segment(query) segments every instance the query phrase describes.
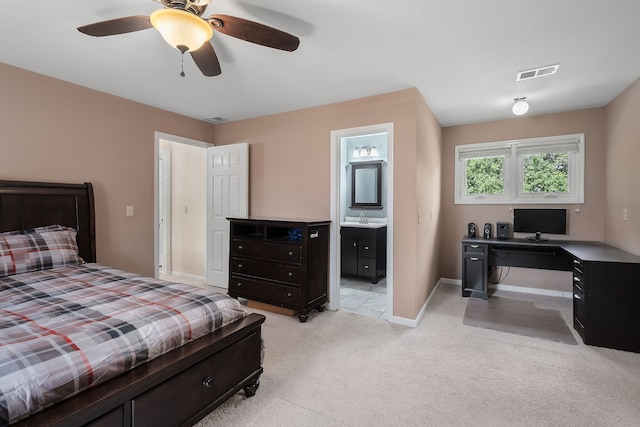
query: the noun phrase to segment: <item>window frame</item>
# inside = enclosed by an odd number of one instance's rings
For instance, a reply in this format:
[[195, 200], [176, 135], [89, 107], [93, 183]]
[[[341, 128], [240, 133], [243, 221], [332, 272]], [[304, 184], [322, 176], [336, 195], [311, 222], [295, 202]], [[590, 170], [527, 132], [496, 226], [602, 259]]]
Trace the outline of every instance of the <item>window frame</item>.
[[[569, 134], [556, 136], [460, 145], [455, 145], [455, 173], [454, 204], [579, 204], [584, 203], [584, 181], [585, 139], [584, 134]], [[568, 152], [568, 181], [569, 191], [566, 193], [524, 194], [523, 160], [525, 154], [538, 154], [556, 152]], [[465, 194], [466, 184], [466, 159], [473, 158], [496, 157], [493, 153], [504, 157], [504, 193], [497, 195], [488, 194], [484, 195], [471, 195]]]

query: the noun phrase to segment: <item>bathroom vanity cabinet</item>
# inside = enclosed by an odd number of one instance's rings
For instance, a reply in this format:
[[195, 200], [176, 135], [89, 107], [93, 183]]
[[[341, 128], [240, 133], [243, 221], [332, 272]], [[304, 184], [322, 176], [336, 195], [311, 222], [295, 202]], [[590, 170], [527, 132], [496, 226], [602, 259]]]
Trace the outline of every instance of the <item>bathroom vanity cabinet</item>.
[[348, 276], [371, 279], [372, 284], [378, 283], [379, 278], [386, 276], [386, 250], [387, 226], [373, 228], [355, 227], [343, 227], [341, 229], [341, 276]]
[[228, 294], [233, 297], [240, 297], [297, 311], [300, 322], [305, 322], [311, 309], [322, 311], [327, 300], [328, 284], [329, 229], [330, 221], [297, 221], [248, 218], [250, 219], [230, 218], [230, 230], [229, 287]]

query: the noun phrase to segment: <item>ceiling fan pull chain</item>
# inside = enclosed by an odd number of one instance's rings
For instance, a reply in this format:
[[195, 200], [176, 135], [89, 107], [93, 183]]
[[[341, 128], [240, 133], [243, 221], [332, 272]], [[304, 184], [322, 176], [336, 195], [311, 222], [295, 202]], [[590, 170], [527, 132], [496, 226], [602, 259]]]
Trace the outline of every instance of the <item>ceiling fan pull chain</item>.
[[182, 51], [181, 54], [181, 74], [180, 72], [181, 77], [185, 77], [184, 68], [184, 51]]

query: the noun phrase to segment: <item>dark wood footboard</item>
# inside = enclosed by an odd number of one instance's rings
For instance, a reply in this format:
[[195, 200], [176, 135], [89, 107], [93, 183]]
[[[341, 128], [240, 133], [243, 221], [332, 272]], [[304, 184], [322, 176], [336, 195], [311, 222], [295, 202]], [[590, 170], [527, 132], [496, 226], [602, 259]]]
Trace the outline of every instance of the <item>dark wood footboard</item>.
[[262, 370], [260, 358], [261, 336], [261, 326], [266, 317], [258, 314], [250, 315], [104, 383], [57, 404], [13, 425], [16, 426], [100, 426], [174, 426], [194, 424], [238, 391], [244, 388], [248, 397], [255, 393]]

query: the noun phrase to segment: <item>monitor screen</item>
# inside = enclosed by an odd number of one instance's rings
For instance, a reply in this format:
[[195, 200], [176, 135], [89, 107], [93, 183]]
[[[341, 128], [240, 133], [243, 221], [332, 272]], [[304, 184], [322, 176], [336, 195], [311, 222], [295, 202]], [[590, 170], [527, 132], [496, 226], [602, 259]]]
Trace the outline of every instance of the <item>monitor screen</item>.
[[562, 234], [566, 234], [566, 209], [514, 209], [514, 232], [541, 233]]

